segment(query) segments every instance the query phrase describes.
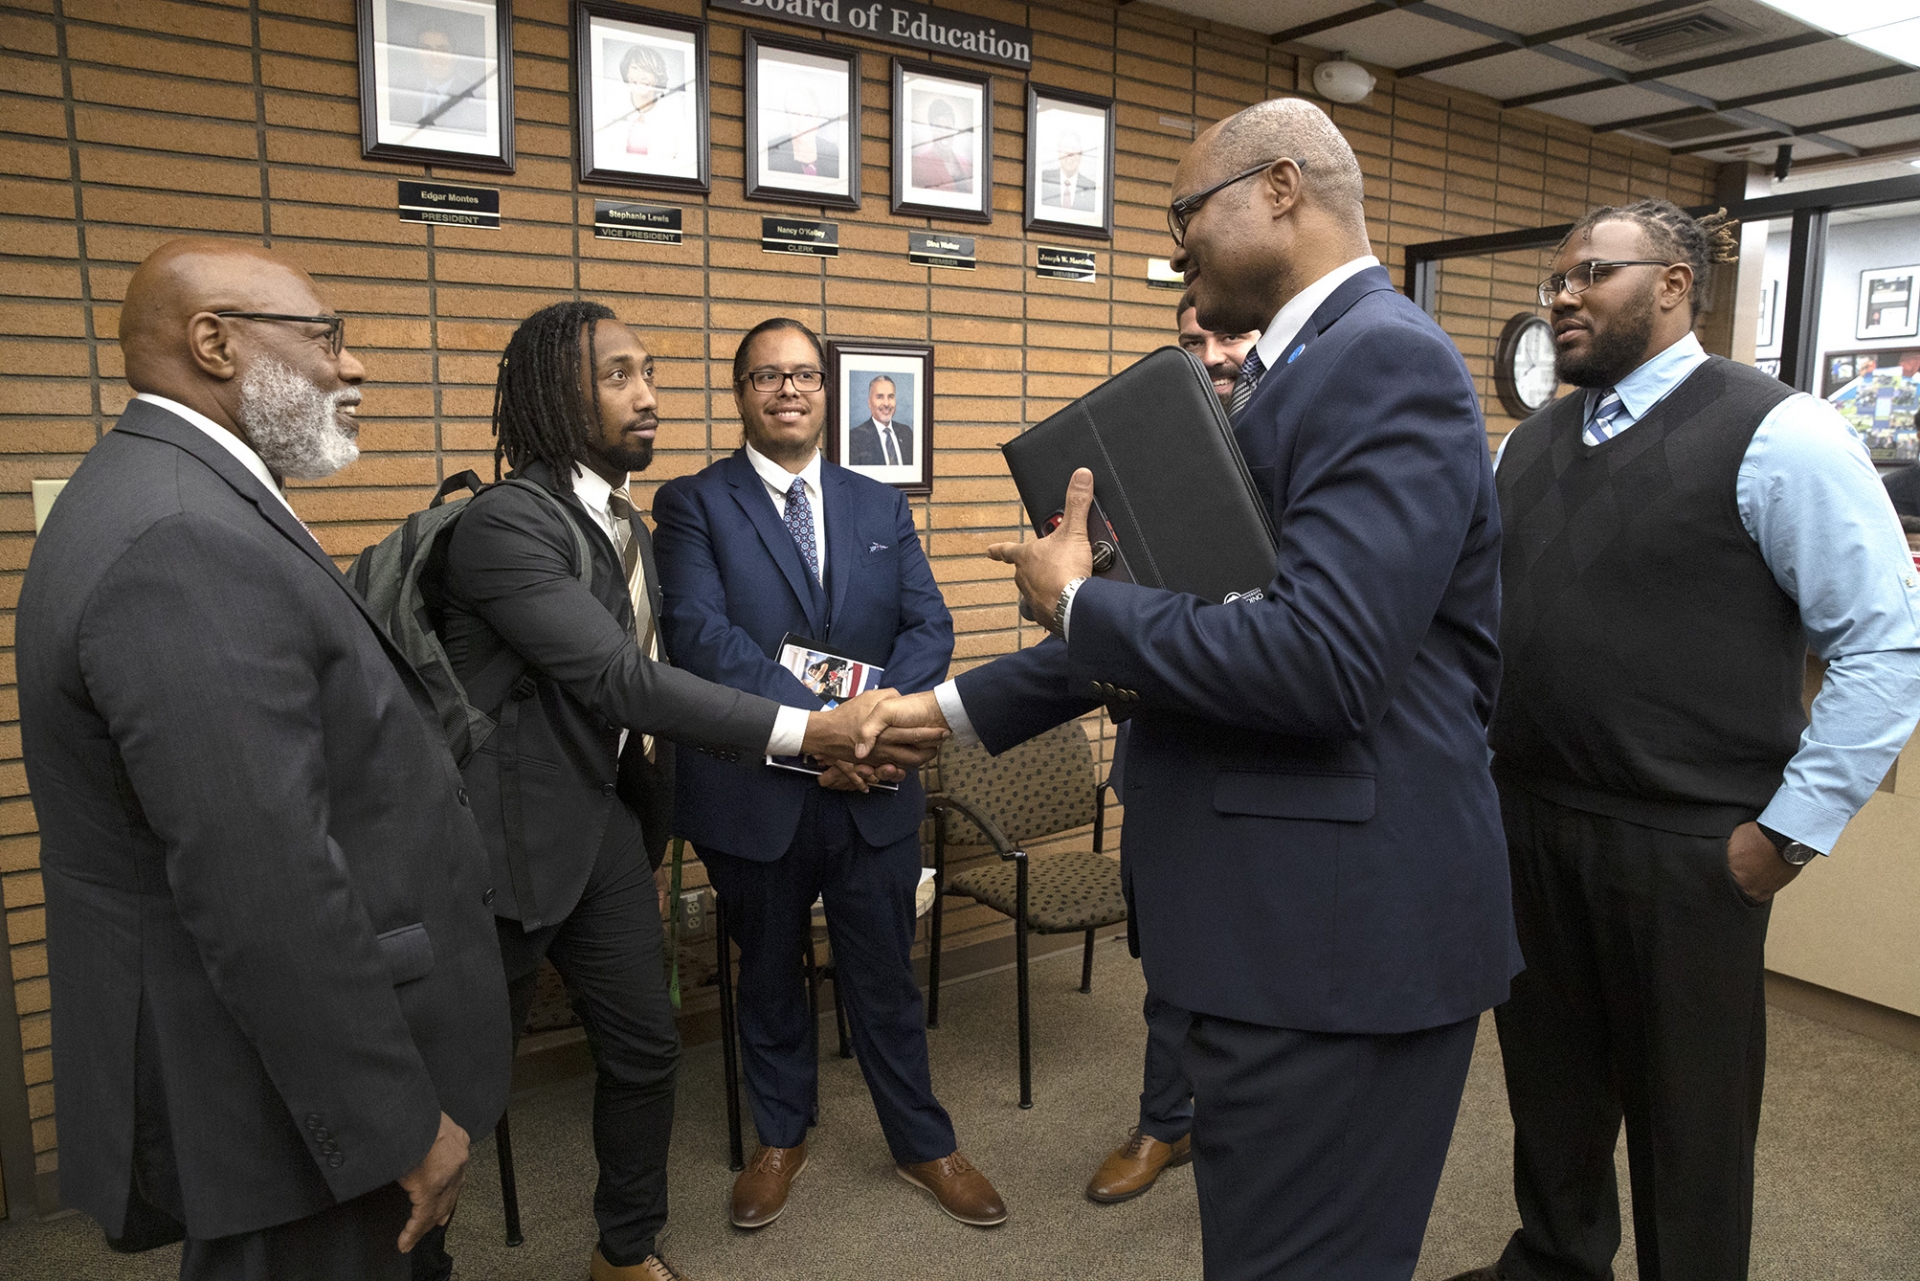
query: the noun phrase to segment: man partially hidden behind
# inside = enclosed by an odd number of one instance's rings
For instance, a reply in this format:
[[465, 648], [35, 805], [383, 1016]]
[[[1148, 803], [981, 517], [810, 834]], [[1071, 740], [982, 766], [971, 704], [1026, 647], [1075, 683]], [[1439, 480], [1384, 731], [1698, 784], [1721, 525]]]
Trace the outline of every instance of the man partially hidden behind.
[[[1515, 1133], [1515, 1194], [1522, 1224], [1496, 1265], [1463, 1276], [1533, 1281], [1610, 1278], [1621, 1233], [1613, 1151], [1625, 1117], [1640, 1276], [1734, 1281], [1748, 1274], [1754, 1159], [1765, 1056], [1764, 947], [1771, 897], [1835, 841], [1887, 772], [1920, 713], [1920, 594], [1900, 526], [1867, 455], [1831, 407], [1751, 368], [1705, 354], [1691, 330], [1708, 264], [1737, 257], [1731, 226], [1720, 217], [1697, 220], [1662, 200], [1593, 211], [1562, 242], [1540, 296], [1551, 310], [1560, 379], [1581, 389], [1525, 420], [1506, 440], [1496, 473], [1507, 538], [1502, 567], [1504, 684], [1490, 736], [1511, 857], [1516, 917], [1527, 965], [1497, 1017]], [[1801, 705], [1808, 648], [1830, 663], [1808, 724]]]
[[1412, 1276], [1462, 1094], [1480, 1013], [1505, 999], [1517, 963], [1496, 795], [1487, 768], [1485, 729], [1497, 683], [1499, 517], [1476, 393], [1461, 355], [1432, 319], [1401, 295], [1368, 249], [1361, 169], [1327, 116], [1299, 99], [1271, 99], [1207, 129], [1176, 168], [1168, 220], [1201, 326], [1228, 332], [1264, 329], [1235, 386], [1250, 391], [1233, 429], [1279, 542], [1272, 579], [1231, 603], [1094, 577], [1085, 521], [1094, 493], [1090, 470], [1075, 473], [1054, 534], [988, 550], [1012, 565], [1027, 610], [1057, 636], [877, 709], [887, 724], [943, 724], [997, 752], [1106, 702], [1131, 712], [1125, 764], [1122, 872], [1149, 990], [1189, 1015], [1182, 1065], [1194, 1085], [1193, 1152], [1208, 1281], [1387, 1280]]
[[[805, 1167], [818, 1075], [801, 962], [815, 900], [823, 899], [837, 982], [844, 990], [856, 1053], [897, 1171], [961, 1222], [983, 1227], [1004, 1221], [1007, 1210], [989, 1181], [959, 1153], [951, 1121], [932, 1091], [922, 1003], [911, 961], [925, 798], [917, 777], [841, 766], [815, 777], [758, 763], [744, 771], [698, 757], [681, 763], [676, 828], [699, 848], [741, 952], [739, 1018], [746, 1077], [761, 1145], [733, 1186], [731, 1220], [741, 1228], [763, 1228], [784, 1212], [790, 1185]], [[898, 491], [828, 462], [818, 450], [825, 419], [823, 356], [817, 336], [796, 320], [776, 317], [744, 337], [734, 359], [734, 395], [745, 433], [742, 451], [660, 488], [655, 501], [665, 605], [663, 624], [675, 661], [691, 672], [782, 702], [817, 705], [813, 693], [776, 660], [790, 633], [883, 668], [887, 684], [908, 691], [931, 689], [946, 673], [953, 647], [952, 623], [925, 557], [908, 505]]]
[[342, 325], [305, 274], [257, 246], [179, 239], [157, 249], [132, 276], [119, 332], [134, 401], [78, 468], [36, 542], [20, 599], [17, 637], [25, 764], [40, 824], [60, 1113], [62, 1201], [98, 1218], [115, 1248], [134, 1251], [186, 1237], [180, 1275], [195, 1281], [406, 1278], [406, 1249], [452, 1213], [472, 1132], [492, 1128], [505, 1105], [510, 1062], [504, 986], [490, 919], [487, 859], [425, 689], [286, 502], [284, 478], [319, 479], [355, 460], [362, 366], [344, 346]]
[[853, 426], [849, 432], [849, 463], [854, 466], [891, 466], [912, 465], [914, 461], [913, 429], [911, 424], [897, 420], [897, 387], [894, 378], [877, 374], [868, 385], [869, 418]]
[[[1106, 1157], [1087, 1185], [1086, 1194], [1092, 1201], [1110, 1203], [1129, 1200], [1149, 1190], [1163, 1169], [1181, 1166], [1191, 1159], [1192, 1085], [1179, 1061], [1190, 1021], [1188, 1013], [1148, 991], [1142, 1010], [1148, 1028], [1138, 1123], [1128, 1139]], [[1198, 325], [1191, 288], [1176, 303], [1178, 343], [1204, 365], [1224, 411], [1231, 408], [1232, 394], [1246, 357], [1260, 337], [1259, 329], [1241, 333], [1218, 333]], [[1112, 779], [1116, 793], [1122, 788], [1128, 721], [1118, 725]]]
[[[629, 474], [649, 466], [657, 426], [653, 360], [632, 332], [601, 304], [569, 301], [539, 311], [518, 327], [501, 362], [494, 423], [499, 451], [517, 476], [549, 490], [550, 500], [512, 484], [487, 489], [461, 515], [448, 545], [442, 637], [473, 704], [496, 711], [499, 727], [463, 770], [493, 867], [498, 934], [511, 992], [513, 1029], [524, 1026], [542, 955], [558, 969], [588, 1034], [597, 1072], [593, 1130], [599, 1177], [593, 1204], [600, 1235], [589, 1264], [594, 1281], [666, 1281], [678, 1275], [654, 1250], [667, 1210], [666, 1173], [679, 1043], [663, 972], [661, 915], [653, 881], [672, 823], [673, 741], [698, 747], [729, 777], [759, 770], [766, 753], [854, 754], [852, 729], [879, 698], [872, 694], [827, 713], [804, 691], [782, 701], [717, 685], [664, 662], [651, 541], [630, 500]], [[578, 561], [583, 540], [591, 560], [587, 584]]]

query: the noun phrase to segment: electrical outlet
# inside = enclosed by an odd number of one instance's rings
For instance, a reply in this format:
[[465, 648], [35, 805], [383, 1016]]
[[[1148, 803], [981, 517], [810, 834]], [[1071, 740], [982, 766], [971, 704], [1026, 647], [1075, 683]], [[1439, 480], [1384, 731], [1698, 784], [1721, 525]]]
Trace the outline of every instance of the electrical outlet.
[[681, 938], [686, 939], [696, 939], [704, 936], [707, 931], [709, 916], [707, 899], [710, 891], [704, 888], [682, 891], [680, 898], [681, 920]]

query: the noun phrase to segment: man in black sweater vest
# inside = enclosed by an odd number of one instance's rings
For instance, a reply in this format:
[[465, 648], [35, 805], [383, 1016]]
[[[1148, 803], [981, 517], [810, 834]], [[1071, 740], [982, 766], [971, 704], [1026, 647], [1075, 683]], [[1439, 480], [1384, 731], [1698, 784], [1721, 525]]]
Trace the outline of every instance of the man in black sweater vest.
[[[1510, 853], [1516, 921], [1527, 966], [1497, 1016], [1515, 1132], [1515, 1194], [1522, 1224], [1496, 1265], [1456, 1277], [1540, 1281], [1610, 1278], [1621, 1232], [1613, 1152], [1625, 1119], [1640, 1276], [1696, 1281], [1745, 1278], [1751, 1232], [1754, 1152], [1765, 1058], [1764, 947], [1771, 897], [1835, 840], [1880, 781], [1914, 727], [1920, 694], [1915, 575], [1896, 516], [1864, 451], [1829, 406], [1749, 367], [1706, 355], [1691, 332], [1700, 275], [1738, 252], [1723, 215], [1697, 221], [1663, 200], [1592, 212], [1563, 241], [1539, 296], [1551, 308], [1560, 379], [1579, 389], [1521, 423], [1504, 443], [1496, 474], [1503, 521], [1502, 691], [1489, 733]], [[1809, 725], [1801, 701], [1808, 647], [1830, 664]]]

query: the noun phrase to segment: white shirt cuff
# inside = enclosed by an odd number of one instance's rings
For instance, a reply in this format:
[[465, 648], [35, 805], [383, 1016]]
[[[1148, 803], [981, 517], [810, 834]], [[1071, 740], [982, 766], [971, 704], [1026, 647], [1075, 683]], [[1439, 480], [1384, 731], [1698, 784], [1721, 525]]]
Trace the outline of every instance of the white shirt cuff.
[[934, 691], [935, 697], [952, 733], [952, 743], [957, 746], [973, 745], [979, 743], [979, 738], [971, 722], [954, 680], [948, 680], [937, 686]]
[[802, 708], [783, 706], [778, 711], [766, 751], [767, 756], [787, 756], [798, 755], [802, 752], [810, 711]]
[[1088, 579], [1081, 578], [1068, 584], [1057, 607], [1057, 620], [1062, 640], [1067, 641], [1072, 604], [1081, 588]]

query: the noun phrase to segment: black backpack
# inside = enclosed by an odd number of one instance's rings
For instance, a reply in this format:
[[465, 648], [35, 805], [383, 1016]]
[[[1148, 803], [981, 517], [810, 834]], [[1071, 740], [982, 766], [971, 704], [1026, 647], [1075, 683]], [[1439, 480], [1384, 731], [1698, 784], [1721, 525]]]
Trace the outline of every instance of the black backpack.
[[[379, 542], [364, 549], [347, 571], [348, 579], [418, 673], [430, 695], [454, 758], [462, 767], [496, 730], [496, 718], [475, 704], [455, 672], [437, 633], [434, 587], [444, 567], [448, 537], [470, 499], [489, 489], [471, 469], [443, 481], [427, 508], [410, 514], [401, 526]], [[563, 500], [543, 485], [511, 475], [495, 484], [520, 487], [560, 510], [564, 525], [574, 532], [580, 581], [591, 589], [593, 557], [587, 534], [564, 508]], [[476, 675], [474, 685], [511, 688], [513, 698], [524, 698], [534, 692], [525, 661], [504, 648], [501, 660], [512, 665], [500, 681], [487, 680], [487, 671]], [[463, 488], [469, 492], [462, 501], [448, 502], [448, 497]], [[490, 702], [497, 712], [505, 697]]]

